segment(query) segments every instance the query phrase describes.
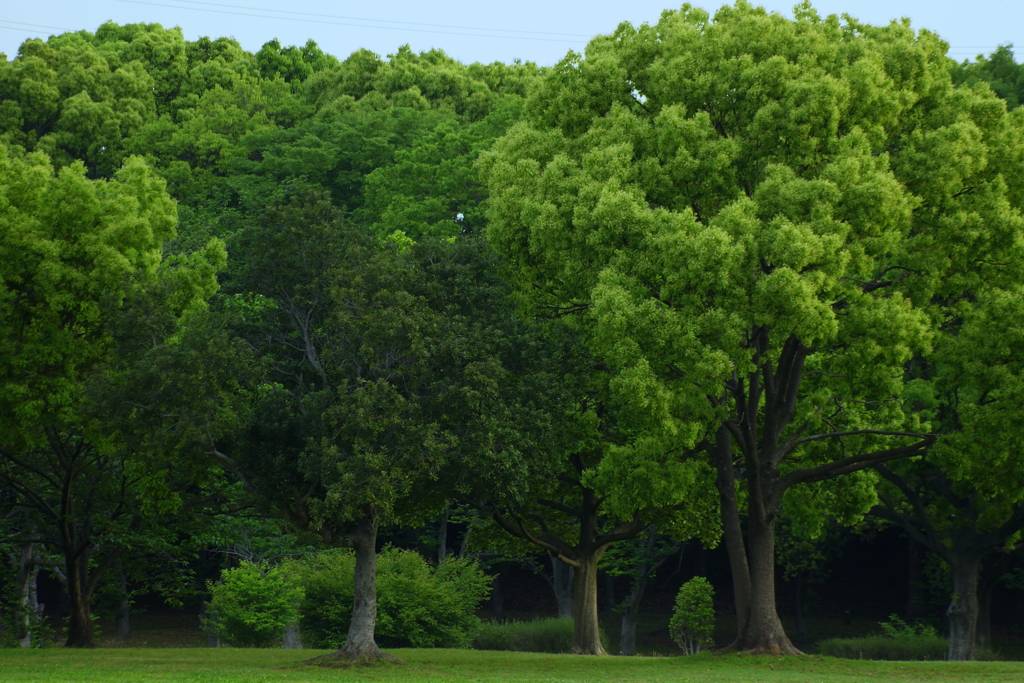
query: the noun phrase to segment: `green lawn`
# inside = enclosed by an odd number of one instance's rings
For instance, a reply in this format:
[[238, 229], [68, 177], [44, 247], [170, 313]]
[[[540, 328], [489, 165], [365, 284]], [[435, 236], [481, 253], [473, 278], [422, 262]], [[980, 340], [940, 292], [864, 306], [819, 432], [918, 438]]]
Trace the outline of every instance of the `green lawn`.
[[7, 683], [46, 682], [88, 682], [121, 683], [143, 681], [206, 683], [260, 683], [274, 681], [316, 682], [361, 681], [373, 682], [526, 681], [597, 683], [606, 682], [720, 682], [724, 683], [783, 682], [830, 683], [834, 682], [941, 681], [945, 683], [975, 681], [1024, 682], [1024, 662], [949, 663], [916, 663], [849, 661], [814, 657], [792, 658], [704, 655], [695, 658], [675, 657], [622, 658], [456, 650], [393, 650], [406, 664], [340, 669], [303, 666], [302, 660], [319, 653], [310, 650], [178, 649], [103, 649], [76, 651], [55, 648], [38, 650], [0, 650], [0, 681]]

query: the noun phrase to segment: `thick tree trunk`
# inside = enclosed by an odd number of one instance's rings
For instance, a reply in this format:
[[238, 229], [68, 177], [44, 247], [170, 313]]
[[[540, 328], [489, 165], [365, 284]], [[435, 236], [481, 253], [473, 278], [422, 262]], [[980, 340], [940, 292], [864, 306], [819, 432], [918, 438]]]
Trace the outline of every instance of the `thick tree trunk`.
[[118, 591], [118, 601], [115, 612], [116, 620], [116, 635], [120, 638], [126, 638], [131, 635], [130, 618], [130, 602], [128, 590], [126, 572], [125, 574], [123, 562], [119, 564]]
[[951, 661], [969, 661], [974, 659], [977, 623], [979, 610], [977, 591], [979, 560], [974, 558], [958, 558], [952, 565], [954, 584], [954, 593], [947, 611], [950, 632], [947, 659]]
[[751, 595], [750, 573], [740, 517], [732, 459], [733, 458], [731, 436], [727, 428], [723, 426], [718, 429], [712, 451], [717, 473], [716, 482], [720, 498], [723, 533], [728, 554], [733, 585], [737, 627], [736, 639], [724, 650], [734, 650], [742, 648], [747, 639], [747, 632], [750, 615]]
[[556, 601], [558, 618], [574, 618], [574, 592], [575, 573], [573, 567], [561, 561], [558, 557], [551, 554], [550, 558], [552, 566], [552, 586]]
[[[763, 519], [753, 510], [749, 517], [750, 553], [751, 604], [747, 635], [742, 648], [747, 651], [775, 654], [802, 654], [791, 642], [785, 632], [777, 613], [775, 586], [775, 558], [774, 519]], [[754, 501], [750, 502], [751, 508], [759, 504]]]
[[352, 617], [345, 645], [339, 652], [349, 658], [378, 658], [382, 654], [375, 642], [375, 628], [377, 612], [376, 585], [376, 571], [377, 567], [376, 544], [378, 521], [375, 516], [362, 522], [356, 532], [349, 536], [355, 552], [354, 600]]
[[598, 602], [597, 567], [603, 548], [587, 556], [579, 558], [579, 566], [575, 572], [574, 591], [572, 605], [574, 625], [573, 646], [573, 654], [602, 655], [606, 654], [600, 639], [598, 613]]
[[354, 587], [353, 613], [345, 644], [342, 648], [333, 653], [315, 658], [313, 660], [331, 660], [352, 663], [359, 663], [380, 660], [396, 660], [397, 658], [381, 651], [375, 641], [375, 629], [377, 613], [376, 580], [377, 559], [376, 546], [379, 518], [375, 511], [370, 511], [347, 538], [355, 552]]
[[79, 566], [83, 561], [87, 562], [89, 557], [83, 552], [78, 558], [68, 559], [66, 563], [69, 610], [67, 636], [65, 647], [74, 648], [90, 648], [95, 647], [90, 601], [85, 584], [83, 568]]

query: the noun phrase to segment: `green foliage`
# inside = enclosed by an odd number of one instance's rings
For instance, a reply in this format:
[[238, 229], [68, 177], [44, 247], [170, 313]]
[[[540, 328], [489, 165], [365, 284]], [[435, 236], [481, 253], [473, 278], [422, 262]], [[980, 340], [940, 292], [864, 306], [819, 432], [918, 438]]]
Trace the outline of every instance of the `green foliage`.
[[205, 620], [205, 628], [221, 636], [227, 643], [241, 647], [268, 647], [280, 640], [284, 627], [296, 621], [299, 615], [299, 605], [303, 599], [303, 589], [294, 585], [283, 567], [271, 567], [265, 563], [243, 562], [239, 567], [223, 571], [220, 582], [208, 581], [207, 586], [211, 596]]
[[[467, 647], [480, 629], [480, 621], [473, 613], [489, 591], [490, 577], [484, 575], [474, 561], [451, 558], [434, 567], [416, 552], [386, 547], [378, 556], [377, 573], [377, 616], [376, 639], [381, 645], [396, 647]], [[354, 554], [343, 550], [332, 550], [290, 561], [285, 565], [289, 578], [302, 588], [305, 596], [301, 605], [301, 632], [304, 645], [319, 648], [339, 648], [344, 644], [353, 607]]]
[[111, 344], [108, 326], [112, 316], [136, 283], [153, 282], [159, 271], [161, 244], [174, 235], [175, 208], [162, 183], [139, 158], [129, 159], [111, 181], [88, 180], [84, 165], [77, 162], [55, 174], [47, 156], [0, 143], [0, 388], [0, 446], [23, 447], [42, 442], [38, 419], [45, 413], [60, 415], [76, 400], [78, 378], [106, 356]]
[[883, 633], [886, 637], [897, 639], [907, 639], [919, 637], [934, 637], [938, 636], [938, 631], [934, 627], [924, 623], [909, 624], [902, 620], [896, 613], [890, 615], [887, 621], [878, 623], [881, 628]]
[[[538, 80], [527, 101], [526, 114], [477, 163], [488, 190], [489, 236], [509, 262], [531, 312], [559, 311], [578, 328], [609, 375], [603, 398], [619, 411], [622, 444], [609, 449], [594, 478], [602, 492], [630, 499], [656, 492], [684, 454], [702, 453], [719, 426], [728, 426], [732, 449], [758, 459], [765, 477], [779, 477], [787, 502], [812, 537], [824, 511], [838, 510], [843, 523], [855, 522], [877, 502], [876, 473], [837, 469], [839, 433], [849, 458], [907, 446], [931, 427], [901, 401], [911, 359], [930, 353], [941, 328], [962, 316], [959, 302], [973, 292], [1021, 281], [1024, 190], [1018, 170], [1024, 154], [1024, 121], [985, 88], [956, 87], [949, 76], [946, 44], [929, 31], [914, 32], [906, 22], [872, 27], [848, 17], [822, 17], [804, 2], [791, 19], [741, 1], [710, 14], [689, 4], [663, 14], [656, 25], [621, 24], [614, 33], [592, 39], [583, 55], [572, 53]], [[746, 472], [744, 487], [764, 481]], [[755, 514], [773, 518], [776, 503]]]
[[[822, 641], [818, 644], [820, 654], [839, 658], [899, 661], [940, 661], [946, 659], [948, 651], [948, 641], [932, 626], [921, 622], [909, 624], [893, 613], [886, 621], [878, 623], [883, 633], [879, 635], [857, 638], [835, 638]], [[975, 649], [975, 658], [981, 661], [989, 661], [999, 659], [994, 653], [988, 650]]]
[[[480, 650], [498, 650], [522, 652], [572, 653], [574, 625], [572, 619], [546, 618], [529, 621], [507, 621], [500, 624], [488, 621], [482, 623], [479, 634], [472, 641], [472, 648]], [[608, 648], [608, 636], [602, 629], [599, 634], [603, 645]]]
[[698, 576], [691, 579], [682, 585], [677, 595], [669, 627], [670, 636], [688, 656], [699, 653], [702, 648], [713, 645], [712, 635], [714, 628], [713, 588], [706, 578]]
[[974, 86], [979, 83], [987, 84], [997, 96], [1005, 100], [1008, 108], [1013, 109], [1019, 106], [1024, 100], [1024, 67], [1015, 60], [1012, 44], [1000, 46], [988, 56], [978, 55], [974, 62], [965, 60], [951, 69], [954, 83]]
[[914, 635], [897, 638], [886, 636], [871, 636], [860, 638], [836, 638], [822, 641], [817, 645], [821, 655], [850, 659], [857, 659], [899, 661], [944, 661], [949, 647], [946, 638], [936, 635]]

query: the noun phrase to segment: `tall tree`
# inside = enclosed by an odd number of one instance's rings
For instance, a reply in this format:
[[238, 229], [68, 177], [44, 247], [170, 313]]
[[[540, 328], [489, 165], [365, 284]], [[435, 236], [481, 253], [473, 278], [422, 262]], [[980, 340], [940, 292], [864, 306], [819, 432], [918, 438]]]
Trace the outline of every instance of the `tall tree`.
[[[571, 53], [539, 83], [527, 106], [528, 115], [479, 162], [490, 190], [491, 239], [514, 262], [523, 290], [535, 303], [575, 317], [595, 352], [615, 374], [610, 386], [633, 412], [636, 452], [702, 451], [717, 470], [723, 528], [733, 574], [739, 629], [735, 647], [749, 650], [798, 653], [783, 630], [775, 605], [774, 527], [779, 507], [834, 507], [852, 521], [875, 503], [873, 466], [925, 452], [935, 439], [900, 403], [907, 361], [928, 349], [936, 327], [953, 314], [948, 303], [996, 276], [999, 264], [1019, 259], [1021, 125], [990, 92], [953, 88], [947, 68], [946, 44], [925, 30], [915, 34], [906, 23], [874, 28], [851, 19], [822, 18], [806, 3], [797, 7], [793, 21], [741, 1], [711, 16], [693, 7], [665, 13], [656, 26], [622, 24], [614, 34], [593, 39], [583, 56]], [[747, 545], [742, 534], [741, 501], [746, 502]]]
[[121, 319], [129, 315], [134, 301], [165, 295], [165, 314], [176, 321], [211, 295], [216, 286], [214, 274], [224, 250], [216, 241], [195, 257], [163, 261], [160, 248], [174, 234], [175, 212], [162, 180], [155, 177], [141, 159], [129, 158], [111, 181], [87, 180], [85, 167], [79, 161], [55, 173], [47, 156], [0, 143], [0, 412], [0, 479], [14, 492], [18, 504], [30, 509], [48, 530], [38, 529], [62, 556], [71, 609], [67, 646], [92, 647], [91, 597], [100, 579], [125, 549], [123, 539], [141, 524], [141, 503], [147, 487], [160, 480], [158, 459], [151, 470], [134, 452], [113, 416], [99, 410], [109, 395], [106, 374], [113, 359], [128, 352], [115, 332]]
[[[166, 350], [162, 383], [149, 394], [152, 413], [181, 416], [176, 431], [181, 444], [193, 444], [236, 475], [251, 493], [301, 531], [318, 535], [324, 544], [354, 547], [356, 558], [353, 614], [345, 646], [331, 657], [353, 660], [385, 658], [375, 643], [376, 603], [375, 575], [377, 535], [381, 522], [420, 523], [434, 519], [466, 484], [468, 467], [495, 449], [516, 450], [527, 418], [535, 419], [516, 378], [531, 361], [533, 348], [518, 319], [485, 241], [469, 238], [448, 242], [380, 241], [365, 229], [349, 224], [323, 195], [302, 195], [286, 206], [274, 208], [237, 237], [233, 247], [238, 258], [226, 287], [225, 305], [238, 316], [235, 329], [245, 345], [233, 343], [215, 322]], [[230, 385], [249, 368], [264, 369], [240, 395]], [[198, 371], [210, 379], [205, 386], [193, 388], [188, 384]]]
[[[902, 526], [913, 539], [927, 547], [949, 566], [954, 583], [949, 609], [949, 660], [974, 659], [979, 619], [984, 610], [979, 572], [983, 563], [997, 564], [996, 554], [1008, 543], [1014, 543], [1024, 527], [1024, 472], [1020, 460], [1020, 412], [1024, 399], [1024, 342], [1018, 322], [1024, 318], [1021, 287], [1002, 290], [993, 289], [966, 297], [956, 306], [961, 315], [945, 327], [935, 354], [917, 365], [920, 376], [909, 386], [905, 399], [918, 405], [941, 435], [933, 452], [923, 461], [879, 466], [879, 472], [889, 485], [875, 513]], [[1004, 272], [1008, 285], [1022, 280], [1020, 260], [1005, 262]]]

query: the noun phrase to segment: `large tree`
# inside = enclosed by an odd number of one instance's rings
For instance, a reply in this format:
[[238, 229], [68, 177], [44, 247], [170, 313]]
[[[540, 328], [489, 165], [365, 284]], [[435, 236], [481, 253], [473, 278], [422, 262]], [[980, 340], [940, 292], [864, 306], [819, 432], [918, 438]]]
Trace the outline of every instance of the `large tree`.
[[[906, 399], [927, 413], [940, 438], [926, 460], [879, 466], [879, 472], [888, 484], [874, 513], [903, 527], [910, 537], [928, 548], [950, 567], [953, 583], [949, 609], [949, 660], [973, 660], [976, 642], [987, 638], [992, 581], [980, 582], [982, 564], [996, 565], [998, 552], [1015, 543], [1024, 527], [1024, 469], [1020, 459], [1021, 407], [1024, 403], [1024, 337], [1019, 326], [1024, 314], [1021, 287], [979, 292], [958, 302], [959, 315], [946, 326], [935, 354], [915, 364], [918, 376], [908, 387]], [[1006, 283], [1021, 282], [1021, 261], [1006, 262]]]
[[[603, 381], [588, 382], [596, 373], [590, 370], [593, 360], [579, 346], [576, 335], [562, 335], [565, 341], [561, 349], [552, 344], [545, 360], [552, 375], [564, 374], [561, 405], [552, 403], [554, 437], [514, 461], [512, 453], [498, 452], [502, 460], [515, 462], [504, 466], [505, 479], [486, 474], [488, 508], [497, 526], [511, 535], [551, 554], [557, 584], [560, 569], [570, 571], [571, 609], [574, 626], [572, 649], [575, 654], [607, 654], [600, 639], [598, 617], [598, 572], [603, 554], [614, 544], [634, 539], [654, 523], [681, 539], [698, 537], [709, 546], [718, 539], [717, 507], [706, 464], [669, 453], [648, 453], [644, 459], [616, 456], [630, 436], [619, 432], [613, 411], [596, 399]], [[657, 467], [660, 481], [653, 482], [648, 468]], [[482, 471], [497, 472], [498, 463]]]
[[[384, 658], [375, 642], [377, 532], [382, 522], [416, 523], [435, 518], [458, 492], [467, 490], [470, 466], [496, 462], [492, 450], [516, 454], [534, 422], [543, 422], [520, 378], [536, 356], [528, 327], [514, 315], [507, 285], [498, 278], [494, 259], [484, 240], [469, 237], [450, 242], [379, 241], [371, 232], [347, 222], [325, 197], [313, 194], [272, 209], [235, 239], [236, 264], [225, 287], [224, 307], [234, 318], [234, 341], [215, 315], [166, 350], [147, 400], [151, 415], [176, 415], [175, 444], [207, 454], [236, 475], [254, 496], [300, 531], [318, 536], [324, 544], [353, 547], [356, 555], [353, 615], [344, 647], [331, 656], [353, 660]], [[198, 384], [191, 379], [200, 373], [208, 381]], [[543, 394], [545, 382], [538, 380], [537, 393]]]
[[[160, 460], [139, 453], [118, 417], [101, 409], [112, 394], [107, 378], [112, 366], [135, 355], [119, 330], [140, 301], [158, 301], [172, 333], [178, 322], [216, 290], [215, 269], [223, 259], [223, 248], [217, 241], [195, 257], [166, 260], [161, 255], [162, 244], [174, 235], [175, 207], [164, 186], [140, 158], [129, 158], [111, 181], [87, 180], [84, 165], [77, 161], [56, 174], [47, 156], [0, 143], [0, 478], [13, 494], [13, 504], [32, 510], [38, 534], [63, 557], [63, 574], [71, 604], [67, 646], [92, 646], [90, 600], [100, 579], [130, 544], [128, 539], [144, 522], [143, 500], [155, 489], [163, 491]], [[134, 331], [138, 339], [155, 330], [139, 326]]]
[[[935, 327], [952, 314], [949, 301], [980, 287], [1008, 260], [1019, 260], [1022, 126], [989, 91], [953, 87], [942, 40], [928, 31], [913, 32], [906, 22], [879, 28], [836, 17], [822, 18], [804, 3], [790, 20], [740, 1], [713, 16], [691, 6], [664, 14], [657, 25], [629, 26], [591, 41], [584, 56], [571, 53], [543, 79], [527, 105], [529, 115], [480, 160], [491, 194], [492, 239], [517, 267], [517, 278], [536, 305], [574, 315], [596, 352], [615, 374], [610, 387], [634, 413], [637, 451], [704, 453], [717, 470], [724, 533], [733, 573], [739, 629], [736, 648], [796, 653], [779, 621], [775, 603], [774, 526], [780, 506], [855, 519], [875, 502], [873, 465], [923, 453], [935, 440], [900, 401], [908, 360], [929, 348]], [[745, 505], [747, 545], [740, 516]]]

